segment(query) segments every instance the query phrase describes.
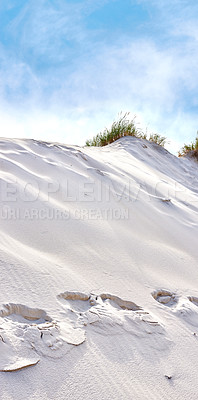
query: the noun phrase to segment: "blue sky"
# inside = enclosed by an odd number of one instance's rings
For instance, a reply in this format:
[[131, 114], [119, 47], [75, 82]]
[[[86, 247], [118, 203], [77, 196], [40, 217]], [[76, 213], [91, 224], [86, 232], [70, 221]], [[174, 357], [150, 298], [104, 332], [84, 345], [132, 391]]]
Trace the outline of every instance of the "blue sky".
[[152, 132], [157, 132], [168, 137], [170, 150], [176, 152], [183, 144], [194, 140], [198, 127], [198, 3], [194, 0], [51, 0], [1, 0], [0, 5], [0, 111], [1, 137], [27, 137], [83, 145], [86, 139], [96, 134], [106, 126], [110, 125], [120, 111], [130, 111], [132, 116], [136, 114], [141, 126]]

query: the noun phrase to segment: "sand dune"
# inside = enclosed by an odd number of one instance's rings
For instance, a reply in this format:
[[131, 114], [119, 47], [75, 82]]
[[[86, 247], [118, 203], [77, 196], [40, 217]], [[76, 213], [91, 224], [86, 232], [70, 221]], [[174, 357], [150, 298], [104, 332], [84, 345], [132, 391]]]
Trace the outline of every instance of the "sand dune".
[[104, 148], [83, 148], [33, 140], [1, 139], [0, 144], [0, 265], [1, 269], [0, 316], [0, 400], [93, 399], [188, 399], [197, 400], [198, 386], [197, 374], [198, 358], [198, 269], [197, 265], [198, 253], [198, 164], [193, 159], [179, 159], [157, 145], [137, 138], [125, 137]]

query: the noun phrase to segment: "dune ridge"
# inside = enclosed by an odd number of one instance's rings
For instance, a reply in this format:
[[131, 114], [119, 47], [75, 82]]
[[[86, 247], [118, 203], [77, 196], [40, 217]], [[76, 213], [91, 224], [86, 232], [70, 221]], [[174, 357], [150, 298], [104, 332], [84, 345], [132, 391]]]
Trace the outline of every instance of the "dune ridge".
[[18, 400], [25, 397], [29, 400], [64, 399], [136, 399], [188, 399], [197, 400], [198, 386], [197, 380], [198, 294], [197, 268], [198, 250], [197, 244], [198, 230], [198, 166], [195, 160], [175, 157], [165, 149], [153, 143], [133, 137], [125, 137], [103, 148], [82, 147], [24, 139], [0, 139], [0, 257], [1, 279], [0, 302], [0, 398]]

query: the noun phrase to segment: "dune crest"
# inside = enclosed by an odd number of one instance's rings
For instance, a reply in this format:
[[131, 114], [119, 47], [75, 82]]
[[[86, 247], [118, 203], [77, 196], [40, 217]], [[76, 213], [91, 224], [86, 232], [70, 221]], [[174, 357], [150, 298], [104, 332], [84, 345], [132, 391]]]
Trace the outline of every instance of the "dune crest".
[[198, 230], [198, 183], [197, 164], [194, 160], [175, 157], [166, 150], [153, 143], [134, 137], [125, 137], [107, 146], [99, 148], [73, 146], [27, 139], [0, 139], [0, 268], [1, 272], [0, 309], [0, 378], [2, 399], [20, 400], [25, 395], [29, 400], [68, 399], [142, 400], [148, 398], [197, 400], [198, 332], [197, 244]]

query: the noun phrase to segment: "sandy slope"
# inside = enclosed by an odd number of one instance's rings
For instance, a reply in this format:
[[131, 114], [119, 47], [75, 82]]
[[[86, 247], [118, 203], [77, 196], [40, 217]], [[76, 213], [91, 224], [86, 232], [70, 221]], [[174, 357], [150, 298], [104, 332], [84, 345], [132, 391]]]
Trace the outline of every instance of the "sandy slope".
[[194, 160], [179, 159], [157, 145], [135, 138], [124, 138], [105, 148], [85, 148], [40, 142], [32, 140], [17, 140], [1, 139], [0, 144], [0, 194], [1, 206], [0, 247], [1, 280], [0, 301], [0, 399], [6, 400], [85, 399], [197, 399], [198, 387], [197, 373], [198, 361], [198, 238], [198, 165]]

